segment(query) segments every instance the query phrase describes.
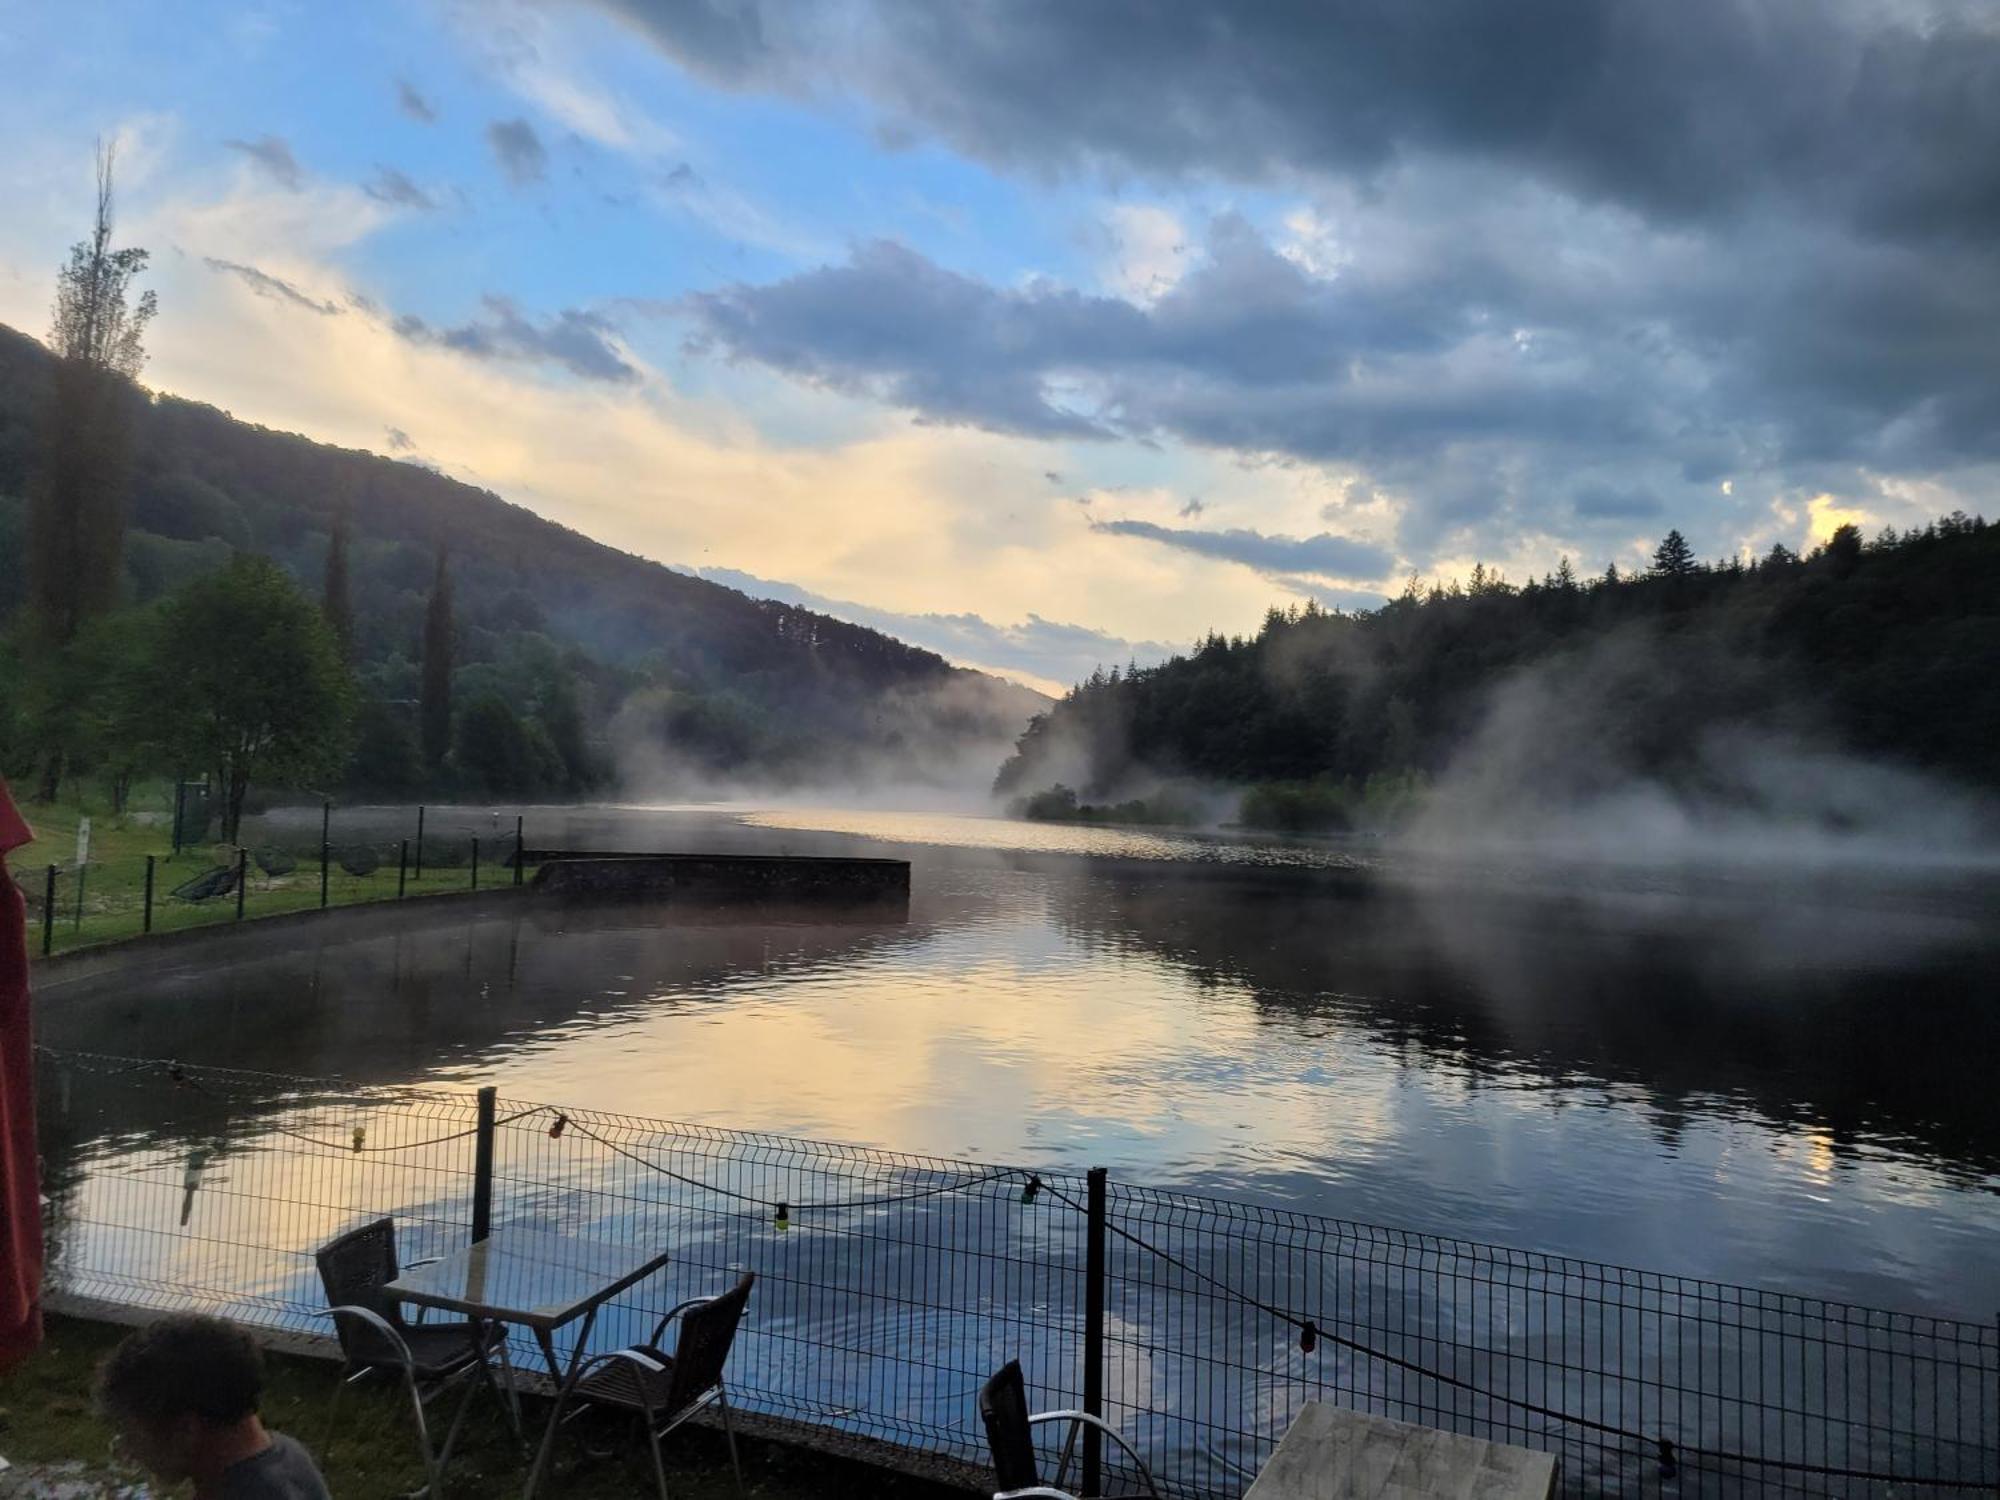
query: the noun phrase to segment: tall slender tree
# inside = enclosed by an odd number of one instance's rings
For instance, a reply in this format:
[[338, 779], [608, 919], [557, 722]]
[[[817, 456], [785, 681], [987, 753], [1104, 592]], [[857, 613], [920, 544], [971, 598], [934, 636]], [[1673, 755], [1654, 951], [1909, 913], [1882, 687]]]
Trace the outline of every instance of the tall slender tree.
[[344, 496], [336, 507], [328, 542], [323, 581], [322, 612], [335, 639], [342, 663], [351, 667], [353, 663], [353, 621], [349, 581], [349, 505]]
[[28, 521], [29, 596], [36, 622], [51, 646], [67, 645], [87, 619], [108, 610], [116, 600], [121, 571], [125, 504], [131, 465], [132, 381], [144, 363], [143, 335], [158, 306], [152, 290], [133, 297], [133, 281], [146, 267], [149, 253], [139, 248], [113, 249], [113, 149], [100, 142], [96, 160], [96, 210], [90, 237], [76, 244], [58, 276], [50, 342], [55, 361], [47, 408], [42, 460], [30, 491]]
[[450, 748], [452, 727], [452, 674], [454, 647], [453, 597], [446, 548], [441, 542], [437, 549], [434, 581], [426, 612], [422, 648], [422, 669], [420, 711], [421, 746], [426, 769], [434, 774], [442, 768]]

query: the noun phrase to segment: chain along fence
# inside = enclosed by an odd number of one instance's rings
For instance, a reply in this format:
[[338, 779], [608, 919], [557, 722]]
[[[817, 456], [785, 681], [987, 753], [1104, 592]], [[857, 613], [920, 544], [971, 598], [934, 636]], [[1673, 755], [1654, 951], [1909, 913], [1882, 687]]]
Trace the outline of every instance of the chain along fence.
[[[2000, 1489], [2000, 1326], [1898, 1313], [1417, 1234], [1114, 1182], [1107, 1173], [997, 1167], [489, 1098], [490, 1180], [477, 1177], [482, 1103], [473, 1093], [356, 1086], [139, 1059], [44, 1052], [40, 1069], [54, 1287], [145, 1308], [201, 1306], [259, 1325], [325, 1332], [312, 1249], [363, 1217], [392, 1216], [406, 1259], [462, 1246], [478, 1224], [530, 1227], [674, 1256], [667, 1270], [605, 1310], [592, 1347], [637, 1341], [660, 1310], [754, 1270], [760, 1278], [732, 1363], [732, 1397], [764, 1415], [983, 1463], [976, 1389], [1007, 1358], [1021, 1359], [1036, 1406], [1097, 1409], [1136, 1444], [1167, 1495], [1240, 1496], [1303, 1404], [1314, 1400], [1557, 1453], [1565, 1493], [1920, 1495]], [[1115, 1489], [1120, 1458], [1109, 1448], [1085, 1457]]]
[[[379, 808], [338, 809], [328, 802], [316, 815], [245, 833], [242, 845], [211, 843], [172, 823], [124, 826], [121, 820], [106, 819], [86, 858], [35, 866], [32, 848], [13, 873], [29, 905], [31, 949], [45, 955], [135, 936], [326, 907], [399, 900], [521, 882], [522, 818], [481, 815], [457, 808], [415, 809], [404, 828], [390, 831]], [[66, 835], [49, 839], [51, 847], [67, 849]]]

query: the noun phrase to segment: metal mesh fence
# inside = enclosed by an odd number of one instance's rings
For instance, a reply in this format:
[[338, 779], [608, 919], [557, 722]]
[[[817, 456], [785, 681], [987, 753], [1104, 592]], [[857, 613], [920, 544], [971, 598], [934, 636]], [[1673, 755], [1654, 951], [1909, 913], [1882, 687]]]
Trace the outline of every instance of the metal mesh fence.
[[[2000, 1487], [2000, 1328], [1901, 1314], [1373, 1227], [1112, 1182], [1103, 1216], [1103, 1408], [1173, 1496], [1239, 1496], [1304, 1402], [1313, 1400], [1557, 1452], [1573, 1495], [1671, 1487], [1684, 1494], [1916, 1494]], [[491, 1221], [673, 1256], [666, 1272], [633, 1288], [600, 1317], [591, 1344], [603, 1350], [640, 1340], [667, 1306], [724, 1288], [745, 1268], [760, 1277], [732, 1362], [732, 1390], [742, 1408], [965, 1460], [984, 1459], [976, 1389], [1007, 1358], [1021, 1359], [1037, 1409], [1085, 1401], [1088, 1190], [1083, 1174], [982, 1165], [501, 1100], [497, 1105]], [[295, 1331], [325, 1331], [311, 1251], [361, 1218], [391, 1215], [407, 1259], [463, 1245], [471, 1224], [477, 1107], [471, 1093], [354, 1086], [146, 1061], [45, 1053], [41, 1070], [55, 1286], [139, 1306], [196, 1306]]]
[[[517, 820], [460, 808], [430, 808], [427, 824], [401, 810], [329, 807], [298, 810], [284, 820], [246, 823], [241, 846], [204, 841], [176, 845], [170, 823], [100, 816], [87, 859], [24, 866], [13, 873], [28, 903], [31, 951], [52, 954], [140, 935], [308, 910], [460, 892], [512, 883]], [[69, 833], [60, 826], [44, 834], [48, 849], [68, 850]]]

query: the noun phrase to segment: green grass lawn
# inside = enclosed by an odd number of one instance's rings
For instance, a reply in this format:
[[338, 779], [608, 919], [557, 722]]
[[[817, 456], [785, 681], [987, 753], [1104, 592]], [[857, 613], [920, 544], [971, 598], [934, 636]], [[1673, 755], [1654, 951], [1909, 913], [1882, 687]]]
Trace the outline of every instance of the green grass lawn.
[[[95, 1366], [128, 1330], [70, 1318], [51, 1318], [44, 1348], [0, 1381], [0, 1452], [16, 1466], [17, 1475], [0, 1475], [0, 1496], [50, 1494], [50, 1480], [67, 1480], [73, 1496], [118, 1495], [139, 1476], [116, 1468], [109, 1456], [110, 1433], [93, 1411], [90, 1393]], [[323, 1446], [337, 1367], [329, 1362], [271, 1354], [263, 1413], [267, 1426], [296, 1436], [324, 1463], [330, 1488], [342, 1500], [381, 1500], [413, 1491], [425, 1482], [407, 1406], [388, 1382], [364, 1382], [346, 1396], [332, 1445]], [[762, 1500], [964, 1500], [964, 1493], [850, 1462], [748, 1437], [740, 1442], [747, 1489]], [[572, 1500], [646, 1496], [656, 1493], [643, 1439], [630, 1443], [623, 1421], [596, 1436], [614, 1455], [596, 1459], [584, 1452], [584, 1436], [564, 1436], [542, 1494]], [[464, 1497], [516, 1493], [525, 1478], [529, 1455], [515, 1444], [491, 1400], [478, 1396], [446, 1473], [446, 1492]], [[672, 1493], [680, 1500], [719, 1500], [736, 1495], [722, 1436], [705, 1428], [682, 1429], [664, 1444]], [[523, 1412], [532, 1434], [539, 1438], [540, 1403], [530, 1401]], [[434, 1402], [433, 1421], [448, 1422], [450, 1406]]]
[[[29, 899], [30, 954], [41, 954], [47, 866], [58, 865], [51, 953], [130, 938], [143, 930], [146, 857], [156, 859], [152, 931], [165, 932], [236, 920], [235, 894], [194, 903], [171, 896], [173, 889], [208, 870], [234, 862], [235, 850], [218, 844], [172, 852], [171, 783], [160, 782], [137, 788], [125, 814], [113, 815], [106, 800], [92, 796], [23, 808], [38, 839], [12, 856], [10, 868]], [[268, 877], [257, 866], [253, 841], [243, 904], [245, 920], [319, 907], [320, 875], [314, 833], [285, 845], [299, 864], [290, 873]], [[371, 874], [356, 876], [342, 868], [337, 857], [344, 844], [336, 811], [326, 904], [336, 906], [398, 899], [398, 853], [394, 846], [373, 843], [380, 865]], [[440, 834], [431, 841], [432, 861], [420, 877], [407, 871], [401, 888], [408, 898], [469, 889], [472, 875], [465, 841]], [[496, 847], [481, 847], [480, 886], [511, 884], [512, 871], [499, 862], [509, 851], [504, 840]], [[87, 815], [92, 823], [89, 863], [83, 878], [80, 914], [75, 859], [77, 821]], [[438, 857], [457, 861], [441, 867]]]

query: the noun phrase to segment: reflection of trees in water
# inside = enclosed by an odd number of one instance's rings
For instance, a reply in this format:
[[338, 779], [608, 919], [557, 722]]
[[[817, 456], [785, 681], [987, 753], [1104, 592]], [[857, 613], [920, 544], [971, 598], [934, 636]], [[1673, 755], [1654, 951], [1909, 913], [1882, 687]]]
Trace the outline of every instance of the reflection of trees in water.
[[1263, 1021], [1309, 1036], [1328, 1025], [1360, 1029], [1390, 1052], [1479, 1078], [1529, 1074], [1554, 1083], [1553, 1105], [1569, 1090], [1616, 1084], [1643, 1089], [1660, 1132], [1671, 1141], [1690, 1118], [1749, 1106], [1780, 1126], [1824, 1129], [1837, 1155], [1863, 1142], [1905, 1144], [1951, 1174], [1978, 1176], [2000, 1168], [2000, 1098], [1990, 1088], [1990, 1059], [2000, 1052], [2000, 1012], [1990, 1002], [1990, 977], [2000, 966], [2000, 930], [1983, 913], [1953, 914], [1925, 904], [1845, 904], [1836, 893], [1733, 890], [1726, 900], [1636, 890], [1416, 888], [1350, 878], [1181, 868], [1099, 872], [1058, 882], [1051, 912], [1065, 931], [1096, 948], [1137, 950], [1180, 967], [1201, 985], [1247, 988]]

